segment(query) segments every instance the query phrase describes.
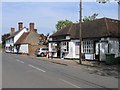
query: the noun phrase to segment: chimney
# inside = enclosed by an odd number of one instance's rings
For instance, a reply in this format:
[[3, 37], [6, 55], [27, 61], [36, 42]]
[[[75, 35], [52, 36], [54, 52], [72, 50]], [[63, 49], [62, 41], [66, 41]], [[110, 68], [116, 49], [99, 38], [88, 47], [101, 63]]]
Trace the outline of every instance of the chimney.
[[14, 33], [15, 32], [15, 28], [11, 28], [11, 33]]
[[35, 31], [34, 28], [34, 23], [30, 23], [29, 25], [30, 27], [30, 31]]
[[21, 30], [23, 28], [23, 24], [24, 23], [20, 22], [18, 24], [18, 30]]

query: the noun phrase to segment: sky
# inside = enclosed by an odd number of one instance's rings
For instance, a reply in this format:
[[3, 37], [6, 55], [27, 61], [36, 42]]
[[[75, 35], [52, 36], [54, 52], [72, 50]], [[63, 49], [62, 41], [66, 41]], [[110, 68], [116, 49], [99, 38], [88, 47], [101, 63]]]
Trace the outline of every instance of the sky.
[[[14, 27], [17, 32], [18, 28], [18, 22], [23, 22], [25, 27], [29, 27], [29, 23], [32, 22], [36, 23], [35, 24], [35, 27], [40, 34], [44, 34], [46, 35], [48, 33], [52, 34], [54, 30], [55, 31], [56, 30], [55, 25], [59, 20], [63, 20], [67, 19], [72, 21], [74, 22], [78, 22], [79, 20], [79, 2], [51, 2], [53, 1], [45, 2], [16, 2], [13, 0], [13, 2], [9, 2], [9, 0], [4, 0], [0, 6], [1, 12], [2, 10], [2, 15], [0, 14], [0, 21], [2, 21], [2, 27], [1, 25], [2, 34], [9, 33], [11, 27]], [[112, 2], [110, 3], [105, 4], [101, 4], [94, 2], [83, 2], [82, 8], [83, 8], [82, 12], [82, 16], [89, 16], [93, 14], [93, 13], [97, 13], [100, 15], [96, 18], [101, 18], [106, 17], [116, 19], [118, 19], [118, 7], [117, 3]]]

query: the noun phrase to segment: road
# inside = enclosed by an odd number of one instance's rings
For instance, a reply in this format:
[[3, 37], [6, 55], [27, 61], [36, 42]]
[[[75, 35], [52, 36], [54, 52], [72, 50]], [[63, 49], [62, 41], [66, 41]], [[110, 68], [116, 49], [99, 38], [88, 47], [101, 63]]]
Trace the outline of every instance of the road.
[[89, 73], [82, 70], [83, 66], [80, 66], [76, 67], [63, 65], [53, 63], [46, 61], [40, 60], [34, 57], [29, 56], [15, 55], [17, 54], [4, 53], [3, 51], [2, 56], [2, 88], [117, 88], [118, 86], [118, 81], [116, 78], [101, 76], [93, 74], [89, 74]]

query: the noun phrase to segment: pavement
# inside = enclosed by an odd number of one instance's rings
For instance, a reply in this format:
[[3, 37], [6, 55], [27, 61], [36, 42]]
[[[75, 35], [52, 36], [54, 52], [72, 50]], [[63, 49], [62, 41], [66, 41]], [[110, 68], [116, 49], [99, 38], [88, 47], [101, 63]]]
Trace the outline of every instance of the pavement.
[[[120, 74], [119, 68], [120, 66], [116, 65], [107, 65], [103, 62], [99, 63], [96, 61], [89, 61], [86, 60], [82, 61], [82, 66], [84, 66], [84, 70], [92, 74], [96, 74], [102, 76], [109, 76], [113, 77], [118, 78], [120, 77], [119, 74], [120, 76], [119, 72]], [[45, 57], [34, 57], [41, 60], [50, 62], [63, 65], [70, 66], [80, 67], [79, 60], [71, 60], [67, 59], [53, 58], [53, 59]]]

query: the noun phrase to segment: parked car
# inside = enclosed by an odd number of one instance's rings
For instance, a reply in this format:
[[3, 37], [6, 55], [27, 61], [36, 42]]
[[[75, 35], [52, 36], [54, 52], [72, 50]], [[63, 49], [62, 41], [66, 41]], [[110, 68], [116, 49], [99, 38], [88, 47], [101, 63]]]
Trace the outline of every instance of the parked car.
[[46, 52], [48, 51], [48, 48], [37, 48], [35, 52], [36, 57], [37, 56], [41, 56], [42, 57], [46, 56]]

